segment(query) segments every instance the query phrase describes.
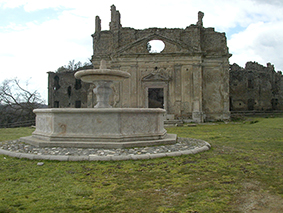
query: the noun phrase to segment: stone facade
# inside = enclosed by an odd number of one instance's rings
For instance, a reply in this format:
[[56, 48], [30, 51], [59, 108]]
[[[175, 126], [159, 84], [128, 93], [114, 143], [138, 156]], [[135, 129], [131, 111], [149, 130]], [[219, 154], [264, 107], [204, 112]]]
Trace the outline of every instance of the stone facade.
[[[224, 120], [230, 118], [229, 103], [229, 59], [230, 55], [227, 45], [225, 33], [215, 32], [214, 28], [204, 28], [202, 20], [204, 13], [198, 12], [198, 22], [183, 29], [151, 28], [142, 30], [130, 28], [122, 27], [120, 19], [120, 14], [112, 4], [111, 11], [111, 15], [110, 30], [101, 31], [101, 19], [96, 17], [95, 33], [92, 35], [93, 39], [93, 51], [92, 62], [94, 68], [98, 68], [100, 60], [104, 59], [107, 63], [108, 69], [117, 69], [131, 73], [130, 78], [120, 83], [115, 83], [113, 86], [114, 91], [111, 98], [111, 103], [114, 107], [133, 108], [144, 108], [158, 107], [166, 109], [168, 118], [173, 119], [181, 118], [201, 122], [205, 120]], [[75, 101], [81, 101], [81, 107], [90, 107], [94, 105], [96, 101], [94, 95], [90, 92], [92, 88], [89, 88], [81, 82], [82, 86], [79, 90], [73, 89], [77, 83], [74, 77], [67, 77], [70, 73], [49, 73], [49, 107], [72, 107], [76, 106]], [[150, 42], [155, 40], [162, 41], [165, 47], [161, 52], [151, 52]], [[70, 85], [66, 88], [62, 88], [56, 89], [56, 81], [61, 85], [60, 81], [70, 81]], [[68, 91], [71, 84], [71, 96]], [[58, 82], [55, 77], [60, 78]]]
[[268, 62], [266, 67], [259, 64], [255, 62], [247, 62], [245, 68], [243, 68], [236, 64], [230, 65], [230, 111], [248, 111], [252, 110], [257, 111], [266, 111], [283, 110], [283, 79], [282, 72], [275, 72], [274, 66], [269, 63]]

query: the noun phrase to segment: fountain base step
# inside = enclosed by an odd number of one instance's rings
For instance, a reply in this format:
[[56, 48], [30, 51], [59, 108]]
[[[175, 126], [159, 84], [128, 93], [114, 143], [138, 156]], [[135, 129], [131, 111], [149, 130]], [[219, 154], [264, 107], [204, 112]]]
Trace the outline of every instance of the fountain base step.
[[108, 149], [138, 147], [161, 145], [175, 144], [177, 140], [177, 135], [175, 134], [166, 134], [166, 136], [162, 139], [149, 140], [139, 141], [122, 141], [114, 142], [96, 141], [92, 142], [88, 141], [49, 141], [40, 139], [32, 136], [24, 137], [20, 138], [20, 140], [29, 144], [33, 145], [37, 147], [57, 147], [70, 148], [74, 147], [79, 148], [106, 148]]

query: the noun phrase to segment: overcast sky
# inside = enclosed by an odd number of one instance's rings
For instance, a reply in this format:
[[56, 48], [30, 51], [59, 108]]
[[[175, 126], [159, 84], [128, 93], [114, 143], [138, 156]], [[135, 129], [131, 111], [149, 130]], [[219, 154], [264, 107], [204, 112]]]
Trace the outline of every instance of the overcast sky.
[[0, 42], [1, 82], [5, 79], [17, 77], [24, 83], [29, 79], [29, 86], [31, 90], [37, 89], [47, 102], [47, 71], [54, 71], [59, 67], [67, 64], [71, 60], [87, 62], [92, 54], [92, 35], [95, 29], [95, 16], [99, 15], [102, 21], [102, 30], [108, 30], [110, 19], [110, 6], [114, 3], [121, 14], [121, 23], [123, 27], [130, 27], [138, 29], [143, 29], [152, 27], [167, 28], [183, 28], [197, 22], [197, 15], [198, 11], [204, 12], [204, 27], [214, 27], [217, 32], [226, 32], [229, 50], [233, 55], [230, 59], [230, 63], [236, 63], [243, 67], [247, 61], [256, 61], [265, 66], [267, 62], [273, 63], [277, 71], [283, 70], [283, 56], [281, 48], [283, 47], [283, 0], [173, 0], [145, 0], [141, 1], [119, 0], [82, 0], [78, 1], [72, 0], [0, 0]]

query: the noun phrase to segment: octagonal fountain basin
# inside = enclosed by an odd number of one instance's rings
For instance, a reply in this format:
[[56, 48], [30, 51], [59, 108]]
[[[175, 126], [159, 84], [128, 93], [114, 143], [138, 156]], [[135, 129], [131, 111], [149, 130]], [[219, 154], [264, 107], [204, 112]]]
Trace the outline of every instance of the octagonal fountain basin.
[[137, 108], [82, 108], [78, 109], [74, 108], [62, 109], [52, 108], [50, 109], [38, 109], [34, 110], [36, 117], [36, 129], [31, 136], [20, 138], [25, 142], [40, 147], [48, 147], [52, 146], [65, 147], [98, 148], [120, 148], [159, 145], [172, 144], [176, 143], [177, 135], [173, 134], [168, 134], [164, 128], [164, 117], [165, 110], [161, 109]]

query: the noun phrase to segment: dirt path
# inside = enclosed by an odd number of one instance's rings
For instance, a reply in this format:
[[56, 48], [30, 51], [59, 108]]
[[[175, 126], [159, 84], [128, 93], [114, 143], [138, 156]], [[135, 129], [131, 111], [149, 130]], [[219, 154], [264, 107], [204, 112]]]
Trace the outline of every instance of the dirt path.
[[238, 212], [249, 213], [279, 213], [283, 212], [283, 198], [280, 196], [272, 194], [265, 190], [264, 190], [260, 187], [260, 183], [256, 182], [257, 183], [253, 183], [247, 182], [243, 184], [244, 188], [244, 190], [240, 196], [236, 204]]

